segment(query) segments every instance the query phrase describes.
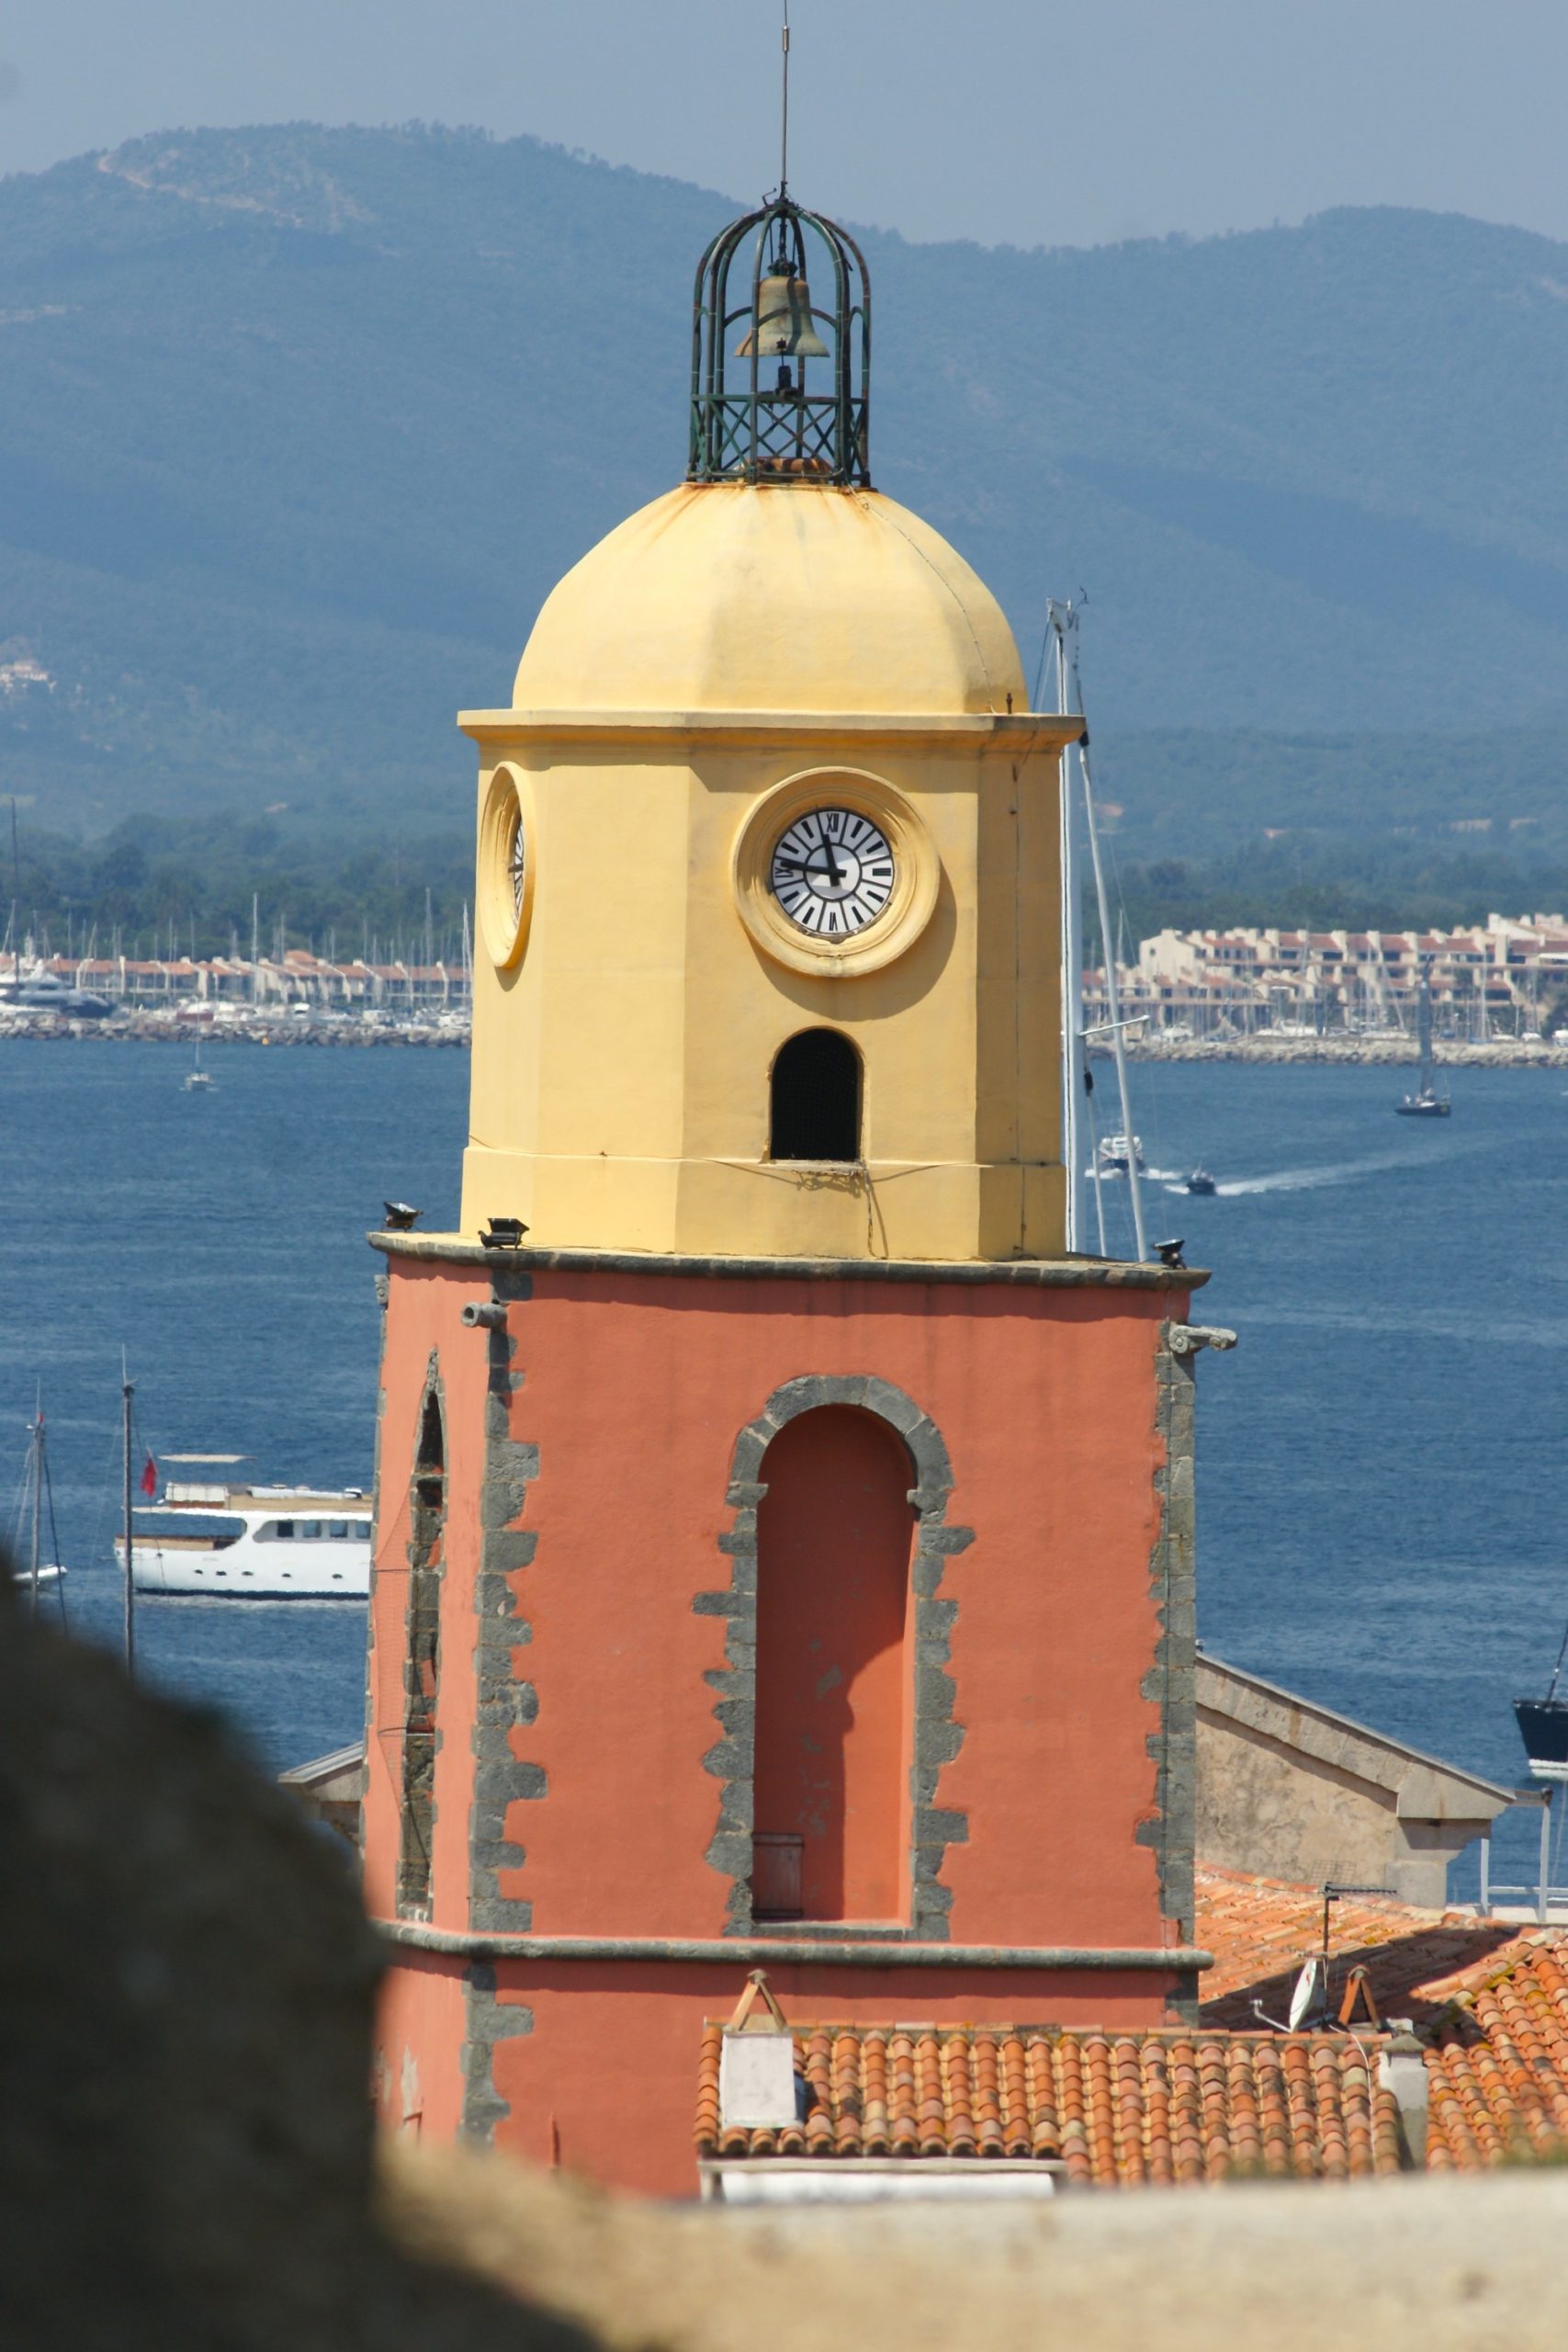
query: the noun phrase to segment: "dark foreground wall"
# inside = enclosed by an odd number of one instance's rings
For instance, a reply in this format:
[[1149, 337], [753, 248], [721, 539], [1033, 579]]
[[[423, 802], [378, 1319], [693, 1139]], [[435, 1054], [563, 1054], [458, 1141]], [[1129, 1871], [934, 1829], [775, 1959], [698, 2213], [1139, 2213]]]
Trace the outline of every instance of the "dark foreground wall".
[[0, 2352], [207, 2352], [273, 2347], [320, 2352], [584, 2352], [587, 2338], [480, 2286], [401, 2256], [379, 2233], [370, 2211], [373, 2139], [367, 2088], [378, 1953], [339, 1850], [238, 1758], [216, 1723], [131, 1690], [114, 1663], [28, 1623], [9, 1596], [0, 1561]]

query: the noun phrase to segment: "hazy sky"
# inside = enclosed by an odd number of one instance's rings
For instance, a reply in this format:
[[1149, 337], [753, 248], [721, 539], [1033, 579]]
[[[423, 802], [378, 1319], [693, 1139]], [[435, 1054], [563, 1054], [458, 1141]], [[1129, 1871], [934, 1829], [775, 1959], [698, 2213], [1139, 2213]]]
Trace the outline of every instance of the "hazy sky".
[[[1556, 0], [794, 0], [792, 187], [823, 207], [916, 237], [1082, 243], [1179, 230], [1198, 233], [1298, 219], [1334, 204], [1394, 203], [1464, 211], [1568, 238], [1568, 4]], [[418, 118], [525, 132], [750, 198], [776, 180], [777, 0], [15, 0], [0, 16], [0, 168], [31, 169], [157, 128], [298, 119], [371, 123]]]

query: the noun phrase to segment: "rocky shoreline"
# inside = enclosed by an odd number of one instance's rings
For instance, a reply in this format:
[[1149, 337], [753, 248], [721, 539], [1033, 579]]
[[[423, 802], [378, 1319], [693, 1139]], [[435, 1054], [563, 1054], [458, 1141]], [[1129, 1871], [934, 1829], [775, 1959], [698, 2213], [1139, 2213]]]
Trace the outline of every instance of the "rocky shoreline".
[[[1249, 1037], [1163, 1042], [1127, 1040], [1126, 1057], [1139, 1062], [1232, 1061], [1271, 1064], [1415, 1066], [1418, 1058], [1415, 1039], [1334, 1036], [1278, 1038], [1263, 1034]], [[1438, 1068], [1538, 1068], [1568, 1070], [1568, 1046], [1506, 1039], [1484, 1043], [1438, 1042], [1433, 1057]], [[1097, 1049], [1092, 1058], [1108, 1060], [1110, 1056]]]
[[69, 1017], [51, 1012], [0, 1012], [0, 1043], [11, 1038], [152, 1042], [205, 1048], [235, 1046], [344, 1047], [468, 1047], [469, 1031], [467, 1023], [372, 1021], [352, 1018], [299, 1020], [288, 1014], [256, 1014], [217, 1022], [142, 1012], [96, 1018]]
[[[372, 1021], [353, 1017], [300, 1020], [288, 1014], [248, 1013], [217, 1022], [145, 1011], [95, 1019], [64, 1016], [51, 1012], [0, 1012], [0, 1043], [11, 1038], [156, 1042], [204, 1048], [232, 1045], [358, 1048], [376, 1046], [468, 1048], [471, 1038], [468, 1023]], [[1234, 1061], [1258, 1064], [1415, 1066], [1418, 1056], [1414, 1039], [1336, 1036], [1284, 1038], [1264, 1035], [1205, 1040], [1126, 1041], [1127, 1059], [1138, 1063]], [[1503, 1039], [1483, 1044], [1438, 1042], [1433, 1057], [1439, 1068], [1538, 1068], [1568, 1071], [1568, 1046]], [[1090, 1059], [1110, 1062], [1109, 1049], [1096, 1046]]]

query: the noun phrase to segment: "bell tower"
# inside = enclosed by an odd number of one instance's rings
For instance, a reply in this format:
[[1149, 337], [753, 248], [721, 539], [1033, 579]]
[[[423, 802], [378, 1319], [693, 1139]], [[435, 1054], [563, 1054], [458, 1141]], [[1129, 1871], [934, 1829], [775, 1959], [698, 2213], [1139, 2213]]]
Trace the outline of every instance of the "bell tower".
[[[463, 1226], [520, 1216], [537, 1247], [945, 1261], [1048, 1256], [1062, 1250], [1058, 755], [1080, 722], [1031, 713], [1014, 640], [996, 601], [963, 559], [914, 515], [869, 487], [870, 300], [863, 263], [846, 232], [782, 198], [717, 236], [696, 273], [689, 481], [612, 532], [547, 600], [519, 666], [511, 709], [464, 715], [480, 754], [480, 956], [476, 973], [472, 1136], [465, 1164]], [[807, 244], [831, 303], [817, 310], [807, 274]], [[791, 1118], [820, 1094], [820, 1128]]]
[[505, 708], [463, 714], [480, 762], [471, 1123], [457, 1234], [384, 1234], [386, 1320], [367, 1721], [366, 1883], [397, 1954], [384, 2024], [383, 2089], [393, 2120], [477, 2136], [665, 2193], [691, 2188], [690, 2116], [699, 2030], [761, 1962], [795, 2016], [1154, 2020], [1190, 2000], [1192, 1682], [1190, 1272], [1066, 1255], [1061, 1135], [1060, 753], [1082, 722], [1032, 711], [1012, 634], [994, 597], [953, 547], [871, 484], [871, 288], [852, 238], [781, 194], [716, 237], [696, 270], [687, 478], [592, 548], [544, 604]]

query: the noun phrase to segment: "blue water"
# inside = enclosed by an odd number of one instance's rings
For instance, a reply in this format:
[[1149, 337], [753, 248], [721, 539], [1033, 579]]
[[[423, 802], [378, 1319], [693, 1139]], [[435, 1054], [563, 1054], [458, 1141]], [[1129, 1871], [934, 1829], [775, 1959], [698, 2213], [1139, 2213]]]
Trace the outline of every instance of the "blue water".
[[[371, 1486], [379, 1319], [372, 1282], [381, 1263], [364, 1241], [387, 1196], [423, 1204], [434, 1226], [455, 1223], [466, 1117], [468, 1056], [457, 1050], [215, 1047], [206, 1058], [216, 1085], [209, 1095], [182, 1091], [187, 1060], [174, 1045], [16, 1041], [0, 1044], [0, 1508], [8, 1505], [22, 1467], [35, 1392], [41, 1391], [73, 1628], [118, 1642], [121, 1619], [120, 1578], [109, 1549], [118, 1524], [121, 1347], [127, 1351], [139, 1437], [151, 1453], [230, 1452], [251, 1457], [235, 1476]], [[364, 1605], [138, 1600], [138, 1666], [158, 1683], [224, 1708], [273, 1767], [293, 1764], [358, 1736], [363, 1720]]]
[[[1151, 1227], [1186, 1235], [1190, 1261], [1215, 1271], [1193, 1314], [1238, 1329], [1238, 1350], [1199, 1359], [1199, 1610], [1211, 1651], [1510, 1784], [1523, 1774], [1508, 1702], [1549, 1670], [1568, 1613], [1568, 1551], [1562, 1498], [1568, 1401], [1568, 1102], [1561, 1072], [1454, 1071], [1452, 1120], [1426, 1125], [1392, 1115], [1404, 1074], [1387, 1069], [1178, 1065], [1134, 1071], [1136, 1119], [1153, 1165], [1178, 1171], [1201, 1159], [1222, 1182], [1213, 1200], [1150, 1192]], [[151, 1450], [248, 1453], [255, 1476], [369, 1485], [378, 1323], [365, 1235], [387, 1195], [421, 1203], [434, 1227], [455, 1219], [468, 1065], [459, 1052], [233, 1048], [210, 1055], [216, 1091], [186, 1096], [172, 1046], [17, 1042], [0, 1045], [0, 1208], [6, 1250], [0, 1295], [0, 1498], [21, 1465], [36, 1385], [42, 1385], [73, 1621], [96, 1637], [116, 1638], [120, 1596], [107, 1547], [117, 1521], [120, 1347], [129, 1349], [141, 1436]], [[295, 1762], [357, 1736], [362, 1717], [363, 1610], [344, 1605], [149, 1603], [139, 1609], [141, 1656], [152, 1678], [224, 1708], [274, 1766]], [[1502, 1842], [1522, 1865], [1533, 1832], [1522, 1817]]]

